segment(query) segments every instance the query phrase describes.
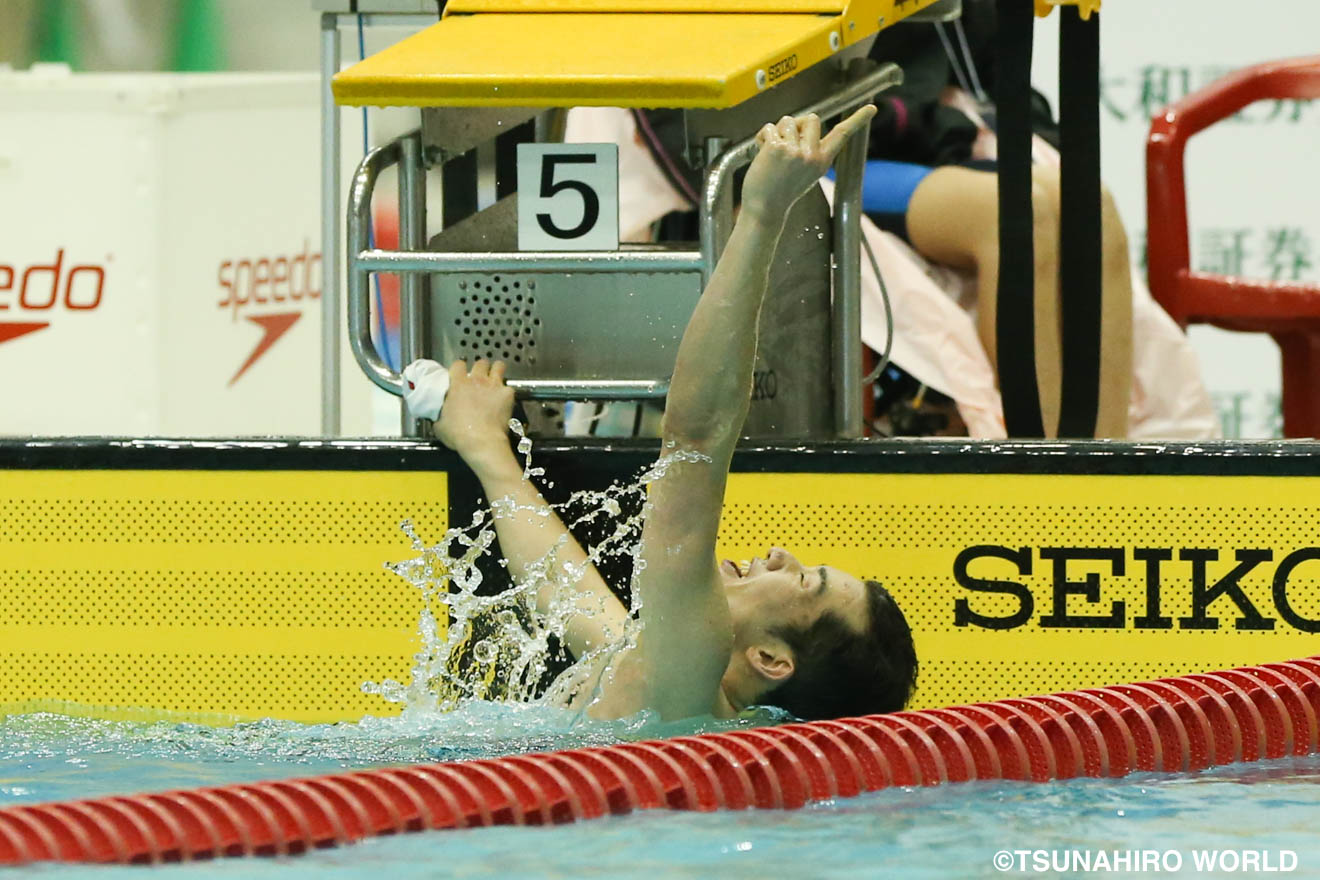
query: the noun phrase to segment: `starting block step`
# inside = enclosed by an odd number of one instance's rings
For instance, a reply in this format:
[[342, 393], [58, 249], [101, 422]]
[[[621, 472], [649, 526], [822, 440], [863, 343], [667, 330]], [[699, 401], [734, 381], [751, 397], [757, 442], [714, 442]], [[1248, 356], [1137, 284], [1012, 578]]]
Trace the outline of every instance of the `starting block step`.
[[725, 108], [735, 106], [884, 28], [933, 4], [936, 0], [705, 0], [459, 0], [450, 4], [442, 21], [337, 74], [332, 85], [338, 104], [385, 106], [592, 106]]

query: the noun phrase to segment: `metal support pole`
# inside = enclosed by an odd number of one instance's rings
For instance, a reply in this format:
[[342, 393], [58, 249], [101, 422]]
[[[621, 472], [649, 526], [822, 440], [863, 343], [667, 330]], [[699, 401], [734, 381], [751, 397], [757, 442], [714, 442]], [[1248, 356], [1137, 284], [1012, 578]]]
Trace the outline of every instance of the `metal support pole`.
[[321, 301], [322, 328], [321, 434], [327, 437], [339, 436], [341, 428], [340, 399], [340, 312], [341, 278], [339, 251], [341, 236], [340, 199], [340, 115], [331, 90], [331, 79], [339, 70], [341, 48], [337, 14], [325, 12], [321, 17], [321, 92], [322, 156], [321, 179], [322, 204], [321, 239], [323, 280]]
[[840, 439], [860, 438], [864, 432], [862, 398], [863, 363], [861, 341], [861, 292], [860, 269], [861, 245], [861, 191], [867, 153], [868, 129], [863, 129], [849, 139], [835, 161], [836, 186], [833, 223], [834, 263], [832, 268], [833, 294], [831, 314], [833, 400], [836, 437]]
[[[401, 138], [398, 173], [399, 250], [406, 252], [422, 252], [426, 246], [426, 191], [420, 131]], [[400, 369], [417, 359], [426, 357], [429, 325], [426, 300], [427, 276], [416, 272], [400, 274]], [[421, 424], [408, 411], [405, 405], [401, 407], [402, 436], [421, 436]]]
[[701, 246], [704, 262], [703, 283], [708, 283], [732, 230], [733, 206], [732, 187], [726, 184], [732, 171], [749, 161], [754, 153], [754, 141], [734, 157], [725, 152], [729, 139], [720, 137], [708, 137], [705, 142], [705, 157], [708, 179], [714, 179], [718, 175], [718, 183], [708, 183], [703, 194], [703, 203], [700, 218]]

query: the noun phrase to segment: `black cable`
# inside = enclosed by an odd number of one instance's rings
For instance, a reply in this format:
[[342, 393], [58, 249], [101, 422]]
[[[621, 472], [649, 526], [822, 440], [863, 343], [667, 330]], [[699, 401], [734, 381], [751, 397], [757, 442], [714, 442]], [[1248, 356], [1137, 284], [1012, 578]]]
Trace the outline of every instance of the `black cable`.
[[1034, 11], [1032, 0], [998, 0], [999, 24], [996, 86], [999, 152], [999, 268], [996, 323], [997, 366], [1006, 428], [1009, 437], [1044, 437], [1036, 370], [1034, 343], [1034, 260], [1031, 153], [1031, 62], [1033, 41]]
[[1099, 82], [1099, 14], [1083, 21], [1076, 6], [1060, 10], [1060, 120], [1061, 154], [1060, 259], [1062, 386], [1059, 432], [1060, 438], [1094, 438], [1099, 402], [1103, 280], [1101, 218]]
[[887, 328], [885, 347], [878, 364], [863, 380], [863, 386], [873, 383], [881, 376], [891, 360], [892, 345], [894, 337], [894, 326], [892, 306], [888, 290], [876, 258], [864, 233], [861, 240], [880, 286], [885, 313]]

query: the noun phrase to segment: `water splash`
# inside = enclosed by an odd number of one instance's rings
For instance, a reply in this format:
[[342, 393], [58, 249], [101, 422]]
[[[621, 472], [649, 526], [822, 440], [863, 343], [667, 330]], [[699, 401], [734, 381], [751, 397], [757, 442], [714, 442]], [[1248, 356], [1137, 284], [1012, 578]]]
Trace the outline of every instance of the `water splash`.
[[[390, 680], [362, 685], [362, 690], [404, 707], [400, 715], [314, 725], [271, 719], [246, 723], [220, 715], [186, 721], [161, 718], [158, 710], [116, 710], [114, 721], [98, 718], [107, 708], [63, 704], [0, 716], [0, 805], [335, 771], [350, 767], [475, 758], [733, 729], [788, 720], [780, 710], [761, 708], [724, 721], [708, 717], [661, 723], [653, 711], [610, 722], [585, 720], [585, 709], [599, 692], [600, 671], [637, 639], [638, 590], [633, 589], [632, 617], [613, 640], [580, 658], [544, 689], [554, 638], [562, 637], [573, 614], [583, 613], [572, 589], [590, 564], [625, 554], [634, 562], [634, 580], [642, 568], [640, 537], [648, 485], [681, 463], [710, 461], [704, 455], [671, 447], [632, 484], [615, 484], [605, 491], [581, 491], [552, 509], [570, 526], [607, 525], [608, 537], [587, 549], [587, 563], [572, 565], [558, 559], [566, 538], [533, 564], [528, 577], [493, 596], [479, 593], [486, 580], [477, 562], [488, 556], [494, 540], [494, 516], [521, 509], [512, 499], [495, 499], [491, 511], [477, 511], [469, 523], [449, 529], [435, 544], [428, 544], [409, 521], [400, 525], [417, 555], [387, 567], [419, 589], [423, 603], [418, 622], [422, 640], [407, 683]], [[537, 593], [548, 586], [553, 599], [541, 611], [536, 608]], [[527, 506], [521, 510], [549, 518], [551, 509]], [[525, 474], [540, 474], [528, 460]], [[519, 448], [531, 454], [521, 432]]]
[[[362, 690], [403, 706], [404, 716], [445, 712], [472, 701], [578, 707], [579, 719], [597, 697], [613, 660], [636, 644], [641, 592], [632, 588], [629, 615], [620, 633], [606, 628], [607, 642], [577, 658], [547, 686], [545, 682], [570, 623], [576, 616], [601, 614], [604, 608], [590, 605], [575, 589], [590, 568], [610, 558], [630, 558], [634, 586], [643, 568], [641, 526], [650, 510], [646, 488], [676, 465], [710, 461], [706, 455], [668, 445], [664, 455], [630, 483], [616, 482], [604, 491], [580, 490], [558, 505], [520, 503], [511, 497], [492, 499], [489, 511], [478, 511], [467, 525], [451, 528], [434, 545], [425, 543], [408, 520], [401, 524], [418, 556], [385, 566], [418, 589], [423, 601], [419, 624], [422, 648], [414, 657], [408, 684], [390, 680], [363, 683]], [[489, 552], [496, 538], [495, 520], [518, 516], [561, 519], [571, 529], [614, 524], [604, 539], [585, 549], [587, 560], [577, 563], [562, 554], [570, 535], [564, 534], [544, 555], [527, 565], [524, 577], [493, 594], [478, 592], [486, 580], [478, 564]], [[525, 457], [523, 479], [544, 476], [544, 468], [533, 466], [532, 443], [518, 421], [510, 420], [510, 428], [518, 438], [517, 452]], [[448, 620], [443, 635], [438, 620]]]

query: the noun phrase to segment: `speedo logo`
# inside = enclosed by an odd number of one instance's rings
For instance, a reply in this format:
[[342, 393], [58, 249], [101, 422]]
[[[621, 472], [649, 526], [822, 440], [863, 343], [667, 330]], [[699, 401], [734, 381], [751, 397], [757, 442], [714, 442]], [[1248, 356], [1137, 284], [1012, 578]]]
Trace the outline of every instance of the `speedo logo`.
[[72, 313], [84, 313], [96, 311], [104, 301], [107, 274], [105, 263], [78, 262], [66, 258], [66, 248], [58, 247], [53, 261], [28, 264], [0, 263], [0, 344], [50, 326], [56, 316]]
[[230, 387], [259, 360], [301, 317], [303, 304], [320, 298], [322, 285], [321, 254], [312, 252], [305, 239], [300, 252], [222, 260], [219, 264], [216, 275], [221, 294], [218, 305], [221, 310], [228, 312], [232, 323], [237, 323], [240, 317], [261, 328], [262, 334], [255, 346], [228, 382]]
[[[953, 575], [958, 584], [974, 595], [954, 600], [954, 625], [1007, 631], [1030, 624], [1039, 602], [1044, 608], [1036, 623], [1042, 628], [1151, 629], [1269, 631], [1281, 626], [1313, 634], [1320, 631], [1320, 615], [1316, 615], [1315, 583], [1320, 577], [1320, 546], [1292, 550], [1276, 562], [1274, 550], [1261, 548], [1235, 549], [1229, 561], [1213, 548], [1042, 547], [1038, 549], [982, 545], [964, 548], [954, 560]], [[1052, 584], [1045, 596], [1037, 596], [1027, 585], [1011, 577], [1031, 575], [1036, 557], [1049, 566]], [[1116, 599], [1119, 579], [1127, 575], [1130, 561], [1134, 581], [1142, 586], [1135, 603]], [[1269, 581], [1269, 599], [1254, 590], [1254, 602], [1241, 582], [1252, 573]], [[990, 605], [974, 596], [987, 594], [1002, 597], [992, 607], [1002, 612], [1005, 598], [1011, 599], [1009, 612], [989, 614]], [[1191, 612], [1176, 616], [1166, 611], [1177, 593], [1178, 607]], [[1131, 600], [1134, 584], [1123, 580], [1123, 593]]]

